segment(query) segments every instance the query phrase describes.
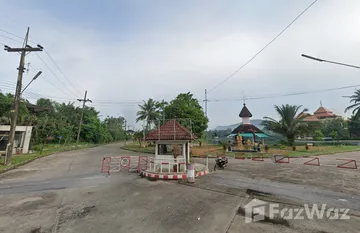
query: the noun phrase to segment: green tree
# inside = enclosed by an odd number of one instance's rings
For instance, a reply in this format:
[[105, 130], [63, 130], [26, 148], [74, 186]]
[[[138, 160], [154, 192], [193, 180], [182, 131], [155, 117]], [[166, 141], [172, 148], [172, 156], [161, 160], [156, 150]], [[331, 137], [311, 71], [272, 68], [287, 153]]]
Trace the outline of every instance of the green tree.
[[355, 138], [360, 138], [360, 120], [359, 118], [355, 119], [357, 118], [353, 115], [348, 120], [348, 130], [350, 137]]
[[338, 135], [337, 131], [332, 131], [329, 135], [332, 139], [333, 140], [337, 139]]
[[156, 110], [158, 113], [158, 118], [162, 124], [165, 123], [166, 119], [165, 109], [168, 104], [165, 100], [160, 101], [156, 102]]
[[144, 132], [142, 131], [138, 131], [134, 132], [133, 136], [133, 140], [136, 141], [138, 141], [139, 145], [142, 146], [142, 141], [144, 136]]
[[141, 121], [145, 121], [146, 123], [146, 129], [150, 131], [151, 125], [155, 121], [159, 119], [158, 102], [154, 100], [151, 98], [150, 97], [147, 101], [143, 101], [143, 105], [139, 105], [140, 109], [137, 113], [137, 117], [136, 122]]
[[122, 140], [126, 138], [124, 126], [125, 122], [125, 118], [121, 117], [117, 117], [117, 118], [108, 116], [104, 121], [106, 128], [109, 132], [110, 133], [113, 140], [116, 141], [122, 139]]
[[181, 93], [165, 107], [165, 114], [168, 119], [178, 119], [179, 123], [183, 124], [186, 127], [192, 130], [195, 135], [200, 138], [204, 133], [207, 127], [208, 123], [208, 119], [205, 115], [197, 99], [193, 97], [193, 95], [189, 92], [187, 93]]
[[346, 121], [344, 119], [340, 118], [335, 118], [337, 119], [327, 120], [323, 122], [323, 126], [321, 130], [324, 135], [327, 136], [332, 136], [330, 134], [333, 132], [337, 132], [337, 138], [340, 139], [349, 139], [350, 135], [349, 137], [348, 125]]
[[317, 141], [323, 141], [324, 140], [324, 136], [322, 132], [320, 130], [316, 130], [314, 133], [313, 139]]
[[351, 96], [350, 97], [350, 103], [353, 103], [345, 109], [345, 113], [346, 112], [350, 110], [353, 110], [352, 113], [353, 114], [355, 118], [353, 119], [358, 119], [360, 115], [360, 89], [357, 89], [353, 95]]
[[[275, 105], [275, 109], [280, 118], [279, 122], [272, 118], [268, 117], [264, 117], [264, 121], [262, 123], [266, 129], [282, 135], [287, 138], [287, 141], [290, 146], [294, 145], [295, 138], [303, 133], [308, 132], [308, 125], [302, 121], [303, 117], [297, 118], [299, 111], [303, 106], [291, 105], [287, 104], [281, 106]], [[303, 109], [300, 113], [307, 111], [307, 109]]]

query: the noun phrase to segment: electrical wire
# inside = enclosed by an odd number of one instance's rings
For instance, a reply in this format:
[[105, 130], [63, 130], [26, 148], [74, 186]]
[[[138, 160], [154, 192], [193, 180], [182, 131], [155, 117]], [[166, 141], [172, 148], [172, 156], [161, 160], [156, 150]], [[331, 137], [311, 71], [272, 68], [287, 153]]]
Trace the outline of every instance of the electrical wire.
[[37, 52], [36, 54], [37, 56], [43, 63], [47, 68], [56, 78], [70, 93], [76, 97], [78, 95], [76, 94], [64, 84], [54, 72], [48, 65], [41, 57]]
[[[75, 90], [80, 93], [80, 95], [82, 94], [81, 91], [74, 86], [66, 76], [59, 66], [51, 56], [48, 51], [44, 49], [44, 50], [47, 55], [57, 68], [64, 77]], [[44, 64], [49, 70], [58, 80], [59, 82], [75, 96], [77, 96], [78, 95], [73, 93], [58, 77], [50, 68], [46, 63], [41, 57], [39, 54], [36, 54], [38, 57]], [[4, 32], [15, 37], [22, 39], [24, 39], [24, 38], [8, 31], [0, 28], [0, 31]], [[20, 41], [10, 37], [3, 35], [0, 34], [0, 36], [2, 36], [6, 38], [17, 42], [21, 44], [24, 43]], [[28, 41], [34, 44], [39, 44], [30, 40]], [[3, 45], [5, 45], [4, 43]]]
[[355, 85], [339, 87], [335, 88], [322, 89], [310, 91], [305, 91], [289, 93], [277, 94], [270, 94], [262, 96], [256, 96], [244, 98], [231, 98], [221, 99], [207, 100], [210, 102], [222, 102], [231, 101], [256, 100], [272, 98], [279, 97], [294, 96], [299, 95], [303, 95], [317, 93], [334, 91], [351, 88], [360, 87], [360, 83], [359, 85]]
[[[60, 91], [67, 96], [68, 96], [68, 93], [64, 92], [64, 90], [60, 88], [53, 83], [43, 74], [41, 76], [43, 80], [44, 80], [51, 85]], [[38, 70], [39, 69], [36, 69], [32, 66], [34, 65], [29, 64], [31, 65], [28, 66], [35, 70], [37, 70], [35, 73], [37, 73]]]
[[21, 44], [24, 43], [20, 41], [7, 36], [0, 34], [0, 36], [8, 39], [16, 42]]
[[209, 90], [208, 93], [212, 91], [227, 81], [237, 73], [241, 70], [252, 61], [269, 46], [279, 37], [299, 18], [310, 8], [319, 0], [315, 0], [306, 8], [293, 20], [278, 34], [269, 42], [262, 48], [253, 56], [239, 68], [229, 76], [221, 82]]
[[60, 68], [53, 58], [50, 55], [47, 50], [44, 49], [45, 52], [50, 59], [60, 72], [65, 78], [74, 89], [81, 94], [83, 93], [73, 85], [64, 73]]

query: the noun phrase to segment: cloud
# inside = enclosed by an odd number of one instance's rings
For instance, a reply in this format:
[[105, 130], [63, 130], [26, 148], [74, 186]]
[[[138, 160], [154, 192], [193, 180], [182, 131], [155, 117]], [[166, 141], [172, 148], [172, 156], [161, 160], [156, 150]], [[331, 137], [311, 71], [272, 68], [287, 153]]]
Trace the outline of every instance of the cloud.
[[[123, 101], [141, 101], [150, 97], [169, 100], [175, 97], [178, 93], [192, 91], [199, 100], [204, 100], [204, 89], [210, 89], [223, 80], [236, 70], [270, 40], [312, 1], [299, 1], [295, 3], [280, 1], [270, 4], [266, 1], [255, 1], [254, 3], [234, 1], [214, 1], [212, 5], [203, 1], [195, 2], [174, 2], [163, 4], [148, 4], [145, 0], [130, 4], [116, 1], [111, 3], [111, 7], [125, 13], [118, 15], [111, 13], [114, 18], [107, 17], [105, 12], [100, 12], [96, 15], [89, 15], [91, 4], [83, 9], [78, 9], [76, 18], [53, 8], [41, 7], [18, 11], [14, 16], [8, 13], [16, 6], [10, 2], [3, 5], [0, 11], [0, 27], [23, 36], [26, 25], [21, 22], [27, 22], [31, 27], [30, 38], [44, 46], [79, 92], [74, 89], [51, 62], [44, 52], [39, 54], [67, 87], [62, 85], [34, 54], [28, 55], [27, 60], [37, 69], [43, 70], [46, 79], [58, 88], [39, 78], [31, 86], [30, 90], [41, 95], [72, 99], [81, 98], [85, 89], [95, 106], [104, 115], [113, 115], [122, 114], [135, 124], [136, 106], [96, 103], [96, 100]], [[356, 64], [358, 60], [360, 32], [355, 23], [360, 21], [360, 3], [353, 1], [342, 2], [334, 1], [319, 1], [267, 49], [246, 67], [218, 88], [209, 93], [209, 99], [238, 98], [242, 96], [262, 96], [268, 94], [294, 92], [360, 84], [358, 70], [349, 68], [319, 63], [302, 58], [300, 54], [305, 53], [327, 59]], [[349, 100], [341, 97], [354, 91], [349, 89], [329, 93], [322, 93], [248, 101], [248, 105], [255, 118], [266, 116], [276, 117], [273, 104], [300, 104], [315, 111], [321, 99], [324, 105], [341, 115]], [[208, 107], [211, 127], [239, 122], [238, 114], [241, 109], [242, 101], [235, 102], [209, 102]], [[18, 55], [2, 53], [0, 55], [0, 75], [6, 80], [15, 82]], [[31, 73], [24, 78], [24, 84], [31, 79]], [[0, 37], [0, 42], [15, 43]]]

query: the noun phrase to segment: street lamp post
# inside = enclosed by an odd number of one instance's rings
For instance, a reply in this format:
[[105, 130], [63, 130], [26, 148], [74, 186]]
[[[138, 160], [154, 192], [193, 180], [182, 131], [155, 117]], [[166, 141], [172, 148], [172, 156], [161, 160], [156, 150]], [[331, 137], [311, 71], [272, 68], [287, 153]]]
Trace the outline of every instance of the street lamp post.
[[331, 61], [319, 58], [318, 58], [304, 54], [301, 54], [301, 56], [306, 58], [309, 59], [314, 60], [319, 62], [323, 62], [339, 65], [355, 68], [360, 69], [360, 66], [357, 66], [343, 63]]
[[26, 90], [28, 86], [42, 74], [42, 71], [39, 71], [33, 78], [25, 87], [21, 92], [21, 94]]

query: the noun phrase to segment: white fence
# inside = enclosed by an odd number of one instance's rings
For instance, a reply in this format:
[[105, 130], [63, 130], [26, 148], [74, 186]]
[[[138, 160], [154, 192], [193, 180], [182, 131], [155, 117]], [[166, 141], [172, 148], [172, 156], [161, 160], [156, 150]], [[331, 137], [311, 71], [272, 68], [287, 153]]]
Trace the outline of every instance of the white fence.
[[[174, 172], [178, 173], [186, 171], [185, 160], [184, 158], [177, 158], [175, 159], [168, 156], [165, 156], [161, 157], [155, 157], [157, 158], [151, 157], [149, 159], [149, 170], [153, 172], [168, 173]], [[176, 170], [173, 168], [176, 167]]]

